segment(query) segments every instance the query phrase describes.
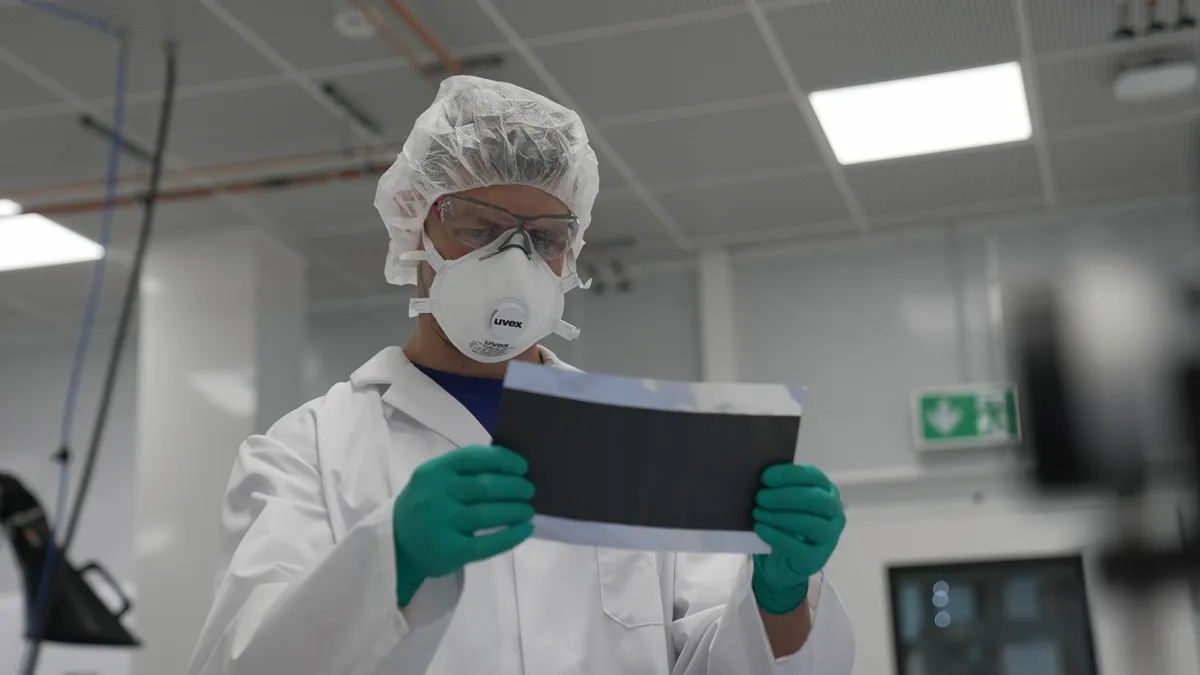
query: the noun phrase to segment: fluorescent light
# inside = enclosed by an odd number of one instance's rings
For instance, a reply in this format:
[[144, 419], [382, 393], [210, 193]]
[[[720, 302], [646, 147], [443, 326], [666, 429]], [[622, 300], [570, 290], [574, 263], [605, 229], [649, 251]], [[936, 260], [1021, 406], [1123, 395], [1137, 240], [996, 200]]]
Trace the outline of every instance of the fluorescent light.
[[104, 247], [37, 213], [28, 213], [20, 215], [0, 218], [0, 271], [22, 269], [97, 260], [104, 256]]
[[0, 199], [0, 217], [6, 217], [18, 215], [23, 211], [21, 205], [14, 201], [7, 199]]
[[999, 65], [811, 93], [810, 101], [839, 162], [845, 165], [1030, 139], [1032, 130], [1020, 64], [1007, 63]]

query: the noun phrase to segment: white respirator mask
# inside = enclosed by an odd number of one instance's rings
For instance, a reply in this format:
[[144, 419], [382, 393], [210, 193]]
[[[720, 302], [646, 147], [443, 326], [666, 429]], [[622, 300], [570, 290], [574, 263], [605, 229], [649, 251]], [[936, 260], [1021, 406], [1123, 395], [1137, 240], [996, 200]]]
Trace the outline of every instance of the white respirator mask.
[[427, 234], [423, 234], [424, 250], [405, 253], [400, 258], [406, 264], [429, 263], [436, 273], [427, 298], [415, 298], [410, 301], [409, 315], [432, 314], [451, 343], [464, 354], [478, 362], [493, 363], [509, 360], [524, 352], [552, 333], [572, 341], [581, 333], [578, 328], [562, 320], [565, 293], [575, 288], [589, 288], [590, 282], [583, 284], [575, 272], [560, 278], [534, 250], [528, 234], [519, 229], [511, 229], [491, 243], [455, 260], [444, 260], [436, 250]]

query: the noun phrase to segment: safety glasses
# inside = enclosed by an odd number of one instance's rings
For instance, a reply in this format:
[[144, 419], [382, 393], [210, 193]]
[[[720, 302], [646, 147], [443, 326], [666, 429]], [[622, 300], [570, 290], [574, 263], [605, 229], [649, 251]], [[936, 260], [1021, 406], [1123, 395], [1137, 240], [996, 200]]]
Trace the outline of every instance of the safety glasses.
[[498, 206], [470, 198], [445, 194], [436, 200], [433, 206], [443, 227], [458, 241], [474, 250], [484, 247], [494, 242], [506, 233], [514, 229], [526, 233], [536, 252], [546, 261], [558, 260], [567, 253], [578, 231], [578, 218], [569, 214], [547, 215], [530, 217], [512, 213]]

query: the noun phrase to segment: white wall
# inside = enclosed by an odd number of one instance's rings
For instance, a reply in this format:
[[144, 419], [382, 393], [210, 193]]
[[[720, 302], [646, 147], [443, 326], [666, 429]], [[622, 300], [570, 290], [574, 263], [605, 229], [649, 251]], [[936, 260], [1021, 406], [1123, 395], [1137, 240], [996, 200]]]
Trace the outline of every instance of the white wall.
[[[797, 382], [808, 387], [801, 443], [807, 459], [839, 477], [850, 511], [848, 529], [831, 566], [854, 622], [860, 648], [856, 675], [894, 674], [886, 568], [893, 563], [1014, 557], [1077, 550], [1094, 542], [1102, 512], [1093, 507], [1065, 509], [1024, 499], [1016, 504], [974, 506], [973, 497], [989, 495], [1004, 465], [1004, 452], [979, 451], [921, 461], [912, 450], [908, 409], [911, 392], [918, 387], [1004, 379], [1006, 370], [997, 280], [1007, 289], [1060, 276], [1073, 260], [1115, 250], [1156, 268], [1169, 270], [1200, 245], [1197, 213], [1188, 199], [1131, 205], [1062, 218], [936, 226], [901, 236], [790, 250], [741, 252], [735, 259], [735, 293], [741, 346], [739, 365], [744, 380]], [[1147, 619], [1168, 641], [1164, 673], [1197, 673], [1195, 618], [1179, 585]], [[1090, 590], [1098, 659], [1106, 675], [1152, 672], [1129, 667], [1124, 619], [1128, 612], [1094, 577]]]
[[396, 302], [358, 308], [349, 308], [310, 315], [309, 328], [309, 363], [305, 364], [308, 395], [313, 398], [322, 395], [334, 384], [348, 379], [351, 373], [385, 347], [404, 344], [415, 327], [415, 320], [407, 317], [407, 299], [398, 298]]
[[[975, 503], [976, 495], [961, 494], [954, 497], [912, 500], [902, 503], [851, 506], [848, 511], [849, 526], [831, 562], [830, 572], [854, 624], [858, 646], [855, 675], [884, 675], [896, 672], [887, 573], [888, 566], [949, 561], [985, 560], [1084, 553], [1094, 642], [1098, 666], [1103, 675], [1188, 675], [1199, 670], [1193, 613], [1183, 583], [1147, 599], [1150, 615], [1141, 618], [1125, 602], [1125, 597], [1099, 582], [1097, 542], [1105, 538], [1112, 517], [1106, 506], [1094, 502], [1032, 503], [1026, 498], [1014, 499], [1011, 490], [989, 487], [984, 503]], [[1130, 624], [1141, 621], [1153, 627], [1160, 649], [1153, 654], [1162, 667], [1152, 668], [1147, 660], [1151, 655], [1137, 650], [1140, 638], [1130, 632]], [[1168, 514], [1173, 501], [1166, 497], [1156, 510]]]
[[920, 387], [1005, 379], [1002, 332], [989, 304], [989, 255], [994, 275], [1008, 288], [1061, 274], [1071, 260], [1108, 250], [1121, 251], [1161, 270], [1177, 265], [1184, 254], [1200, 245], [1197, 215], [1189, 202], [1179, 201], [1091, 213], [1069, 218], [959, 227], [945, 226], [911, 235], [793, 251], [744, 252], [735, 260], [735, 297], [742, 348], [738, 356], [743, 380], [788, 381], [808, 386], [801, 445], [813, 462], [831, 470], [913, 467], [908, 409], [911, 392]]
[[[834, 573], [860, 635], [858, 675], [893, 674], [884, 571], [889, 562], [1044, 553], [1087, 543], [1081, 512], [1007, 507], [968, 508], [962, 499], [993, 479], [999, 464], [995, 453], [974, 453], [933, 465], [915, 460], [909, 441], [908, 396], [915, 387], [1003, 378], [1004, 355], [992, 312], [999, 298], [989, 291], [991, 276], [1015, 283], [1060, 273], [1069, 257], [1117, 248], [1164, 267], [1198, 244], [1200, 231], [1191, 202], [1180, 200], [1138, 204], [1054, 219], [1040, 218], [930, 228], [923, 233], [816, 248], [736, 252], [734, 274], [742, 380], [799, 382], [810, 388], [802, 439], [813, 460], [843, 480], [851, 514], [849, 530], [834, 562]], [[633, 268], [635, 287], [627, 294], [571, 292], [566, 317], [584, 330], [576, 344], [552, 338], [546, 344], [566, 359], [590, 371], [697, 380], [700, 364], [694, 267], [685, 263]], [[54, 447], [71, 344], [0, 346], [0, 466], [18, 471], [48, 501], [56, 478], [47, 457]], [[98, 557], [121, 578], [128, 578], [132, 559], [133, 363], [122, 377], [105, 452], [78, 542], [79, 557]], [[305, 393], [316, 397], [387, 345], [402, 344], [413, 327], [401, 293], [394, 302], [311, 314]], [[1093, 600], [1093, 617], [1105, 675], [1122, 675], [1111, 652], [1120, 613], [1112, 602]], [[98, 356], [92, 363], [80, 410], [90, 416], [99, 379]], [[17, 587], [10, 554], [0, 551], [0, 593]], [[1168, 630], [1193, 629], [1175, 607], [1159, 617]], [[81, 420], [78, 444], [91, 421]]]
[[[49, 459], [59, 441], [61, 415], [74, 345], [65, 340], [0, 348], [0, 470], [16, 473], [39, 497], [46, 509], [53, 509], [58, 480], [57, 466]], [[95, 558], [130, 590], [134, 552], [132, 477], [134, 473], [136, 357], [124, 360], [101, 455], [71, 556], [76, 565]], [[0, 542], [0, 673], [16, 673], [22, 650], [24, 600], [20, 574], [6, 540]], [[86, 370], [79, 402], [74, 437], [75, 457], [72, 490], [76, 486], [92, 424], [110, 343], [111, 326], [101, 326]], [[108, 650], [50, 646], [44, 650], [39, 673], [92, 672], [104, 675], [122, 675], [129, 672], [130, 654]], [[127, 343], [130, 354], [136, 354], [137, 343]]]
[[[49, 459], [59, 443], [61, 417], [74, 346], [66, 340], [0, 349], [0, 469], [16, 473], [41, 500], [46, 510], [53, 510], [58, 481], [57, 465]], [[135, 451], [136, 356], [125, 358], [116, 389], [111, 416], [92, 486], [71, 556], [77, 563], [95, 558], [103, 563], [119, 580], [131, 579], [134, 542], [132, 480]], [[110, 327], [101, 327], [85, 372], [75, 426], [72, 492], [77, 483], [90, 433], [110, 345]], [[16, 591], [21, 587], [14, 559], [6, 544], [0, 544], [0, 594]], [[128, 354], [136, 355], [137, 342], [127, 342]]]
[[700, 362], [695, 271], [691, 265], [678, 264], [658, 267], [633, 274], [633, 288], [628, 292], [618, 292], [610, 287], [603, 294], [592, 291], [574, 291], [566, 297], [571, 314], [567, 318], [583, 330], [575, 346], [558, 339], [546, 343], [578, 367], [595, 372], [684, 380], [700, 380]]

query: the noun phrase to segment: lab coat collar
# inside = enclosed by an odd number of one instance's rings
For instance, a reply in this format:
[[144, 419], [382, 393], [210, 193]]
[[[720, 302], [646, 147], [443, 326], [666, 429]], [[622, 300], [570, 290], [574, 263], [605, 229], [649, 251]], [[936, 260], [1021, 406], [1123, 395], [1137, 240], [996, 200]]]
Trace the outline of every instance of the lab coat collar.
[[[470, 412], [453, 397], [411, 363], [400, 347], [387, 347], [352, 374], [350, 380], [354, 386], [389, 385], [382, 397], [382, 401], [442, 436], [459, 447], [490, 444], [491, 437]], [[552, 367], [574, 370], [546, 348], [538, 346], [545, 364]]]

